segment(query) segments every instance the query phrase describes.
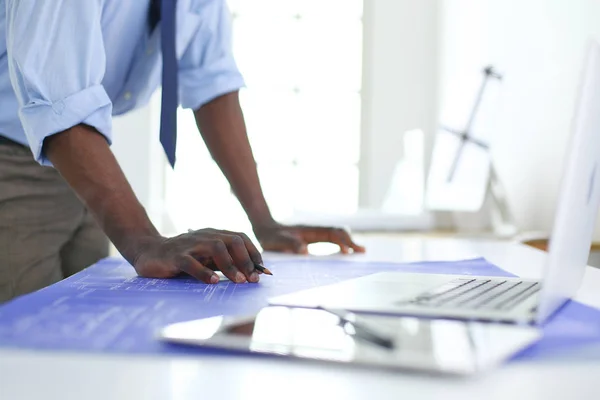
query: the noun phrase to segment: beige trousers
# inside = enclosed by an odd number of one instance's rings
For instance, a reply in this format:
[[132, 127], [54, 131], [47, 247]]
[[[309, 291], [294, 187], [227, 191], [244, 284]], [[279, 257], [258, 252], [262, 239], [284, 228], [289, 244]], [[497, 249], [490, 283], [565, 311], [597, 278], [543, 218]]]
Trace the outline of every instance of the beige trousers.
[[55, 169], [41, 166], [35, 162], [29, 149], [21, 145], [0, 141], [0, 304], [17, 296], [38, 290], [80, 271], [108, 255], [109, 249], [109, 242], [85, 207]]

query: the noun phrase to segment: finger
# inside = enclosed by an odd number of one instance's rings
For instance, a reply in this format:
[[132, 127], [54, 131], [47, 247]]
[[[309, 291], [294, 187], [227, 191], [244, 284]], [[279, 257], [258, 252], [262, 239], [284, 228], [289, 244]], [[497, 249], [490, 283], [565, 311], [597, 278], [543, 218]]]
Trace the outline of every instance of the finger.
[[[219, 269], [213, 261], [212, 260], [206, 263], [203, 263], [203, 265], [204, 265], [210, 269], [214, 271], [219, 271]], [[259, 275], [264, 273], [259, 270], [254, 271], [257, 272]]]
[[212, 270], [213, 271], [220, 271], [219, 269], [216, 265], [212, 259], [209, 260], [211, 261], [204, 262], [200, 261], [204, 266]]
[[326, 242], [333, 243], [339, 246], [341, 252], [345, 254], [349, 252], [350, 246], [346, 241], [342, 232], [345, 232], [341, 229], [326, 227], [319, 227], [301, 226], [296, 228], [305, 241], [309, 243], [317, 243]]
[[301, 238], [288, 232], [283, 232], [277, 236], [277, 238], [272, 241], [267, 242], [264, 246], [265, 250], [282, 252], [287, 253], [308, 255], [308, 250], [307, 243]]
[[215, 284], [219, 282], [219, 277], [211, 270], [203, 265], [191, 256], [187, 255], [181, 257], [176, 260], [176, 266], [182, 271], [199, 280], [209, 284]]
[[328, 241], [332, 242], [340, 247], [340, 252], [343, 254], [348, 254], [350, 250], [349, 242], [346, 239], [345, 234], [344, 236], [345, 231], [335, 228], [331, 228], [328, 232]]
[[353, 252], [361, 253], [365, 252], [365, 248], [356, 244], [352, 239], [350, 235], [346, 230], [342, 229], [334, 229], [333, 234], [339, 238], [339, 241], [343, 243], [346, 251], [342, 250], [343, 253], [348, 253], [351, 248]]
[[364, 253], [366, 252], [366, 248], [363, 246], [356, 244], [353, 240], [352, 243], [352, 248], [355, 253]]
[[227, 247], [229, 253], [233, 260], [233, 263], [237, 269], [243, 273], [248, 281], [255, 283], [259, 280], [258, 274], [255, 270], [255, 265], [248, 252], [244, 241], [241, 236], [234, 234], [229, 235], [223, 233], [220, 237]]
[[247, 282], [246, 278], [243, 273], [238, 270], [235, 266], [232, 258], [225, 243], [221, 239], [216, 239], [211, 241], [206, 242], [203, 247], [208, 247], [203, 249], [204, 252], [209, 254], [219, 270], [222, 271], [225, 276], [233, 282], [238, 283], [243, 283]]
[[360, 253], [364, 253], [366, 248], [362, 246], [355, 243], [352, 238], [349, 232], [343, 229], [340, 229], [340, 234], [345, 242], [347, 246], [348, 246], [354, 251], [352, 252]]
[[261, 253], [252, 241], [246, 234], [227, 231], [224, 231], [225, 233], [238, 236], [242, 238], [244, 242], [247, 251], [250, 256], [251, 260], [255, 263], [260, 265], [264, 265]]
[[302, 236], [304, 240], [308, 243], [331, 242], [331, 233], [335, 228], [328, 227], [310, 226], [297, 226], [296, 228], [297, 232]]
[[354, 243], [346, 230], [340, 228], [324, 227], [300, 227], [300, 231], [303, 232], [306, 241], [310, 243], [325, 242], [330, 242], [339, 246], [341, 252], [345, 254], [349, 253], [351, 249], [358, 252], [364, 252], [364, 248]]

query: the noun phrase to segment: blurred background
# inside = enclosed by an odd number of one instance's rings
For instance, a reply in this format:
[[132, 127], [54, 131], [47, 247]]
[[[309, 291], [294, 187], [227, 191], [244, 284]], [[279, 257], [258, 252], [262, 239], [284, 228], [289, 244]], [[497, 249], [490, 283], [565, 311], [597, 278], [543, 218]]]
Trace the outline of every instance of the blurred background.
[[[247, 85], [240, 96], [265, 195], [275, 217], [281, 220], [336, 223], [358, 229], [461, 233], [476, 236], [494, 235], [493, 208], [487, 195], [480, 208], [471, 210], [432, 208], [426, 202], [430, 169], [443, 158], [453, 158], [456, 149], [443, 147], [432, 156], [441, 125], [461, 129], [466, 125], [483, 78], [482, 69], [490, 64], [503, 76], [501, 81], [487, 92], [494, 98], [484, 98], [475, 134], [484, 137], [490, 149], [485, 152], [506, 195], [503, 205], [509, 209], [515, 234], [530, 234], [542, 238], [549, 236], [587, 38], [600, 38], [600, 1], [589, 0], [228, 0], [232, 16], [234, 53]], [[159, 93], [148, 107], [115, 121], [115, 152], [134, 188], [156, 224], [166, 233], [204, 227], [249, 231], [251, 225], [204, 146], [190, 111], [181, 109], [177, 169], [168, 168], [158, 140]], [[466, 153], [461, 158], [461, 176], [468, 178], [470, 171], [488, 167]], [[472, 185], [486, 185], [474, 177]], [[600, 242], [600, 226], [594, 238]]]

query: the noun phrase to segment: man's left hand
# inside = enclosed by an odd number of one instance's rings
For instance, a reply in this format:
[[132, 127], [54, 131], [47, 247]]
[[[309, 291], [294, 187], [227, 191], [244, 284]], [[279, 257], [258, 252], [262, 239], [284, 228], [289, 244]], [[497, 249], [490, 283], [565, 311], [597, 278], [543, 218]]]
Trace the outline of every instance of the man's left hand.
[[264, 251], [272, 251], [299, 254], [308, 254], [308, 245], [313, 243], [326, 242], [333, 243], [339, 246], [341, 253], [346, 254], [351, 252], [360, 253], [365, 252], [365, 247], [355, 244], [348, 232], [341, 228], [325, 227], [304, 226], [300, 225], [294, 226], [288, 226], [275, 223], [264, 227], [258, 227], [254, 229], [255, 234]]

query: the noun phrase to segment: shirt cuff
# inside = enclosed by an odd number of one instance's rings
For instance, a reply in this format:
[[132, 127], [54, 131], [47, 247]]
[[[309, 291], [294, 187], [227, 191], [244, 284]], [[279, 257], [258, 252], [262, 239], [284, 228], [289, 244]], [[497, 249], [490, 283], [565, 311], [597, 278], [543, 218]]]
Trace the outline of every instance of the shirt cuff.
[[183, 108], [197, 110], [203, 105], [220, 96], [239, 90], [245, 86], [244, 80], [241, 74], [237, 71], [212, 71], [202, 68], [189, 70], [180, 72], [181, 84], [181, 95], [180, 93], [181, 105]]
[[105, 137], [110, 145], [112, 141], [112, 104], [102, 85], [95, 85], [60, 100], [53, 102], [42, 100], [34, 100], [20, 109], [19, 114], [25, 133], [35, 160], [42, 165], [52, 165], [42, 152], [43, 143], [46, 138], [80, 124], [85, 124], [94, 128]]

